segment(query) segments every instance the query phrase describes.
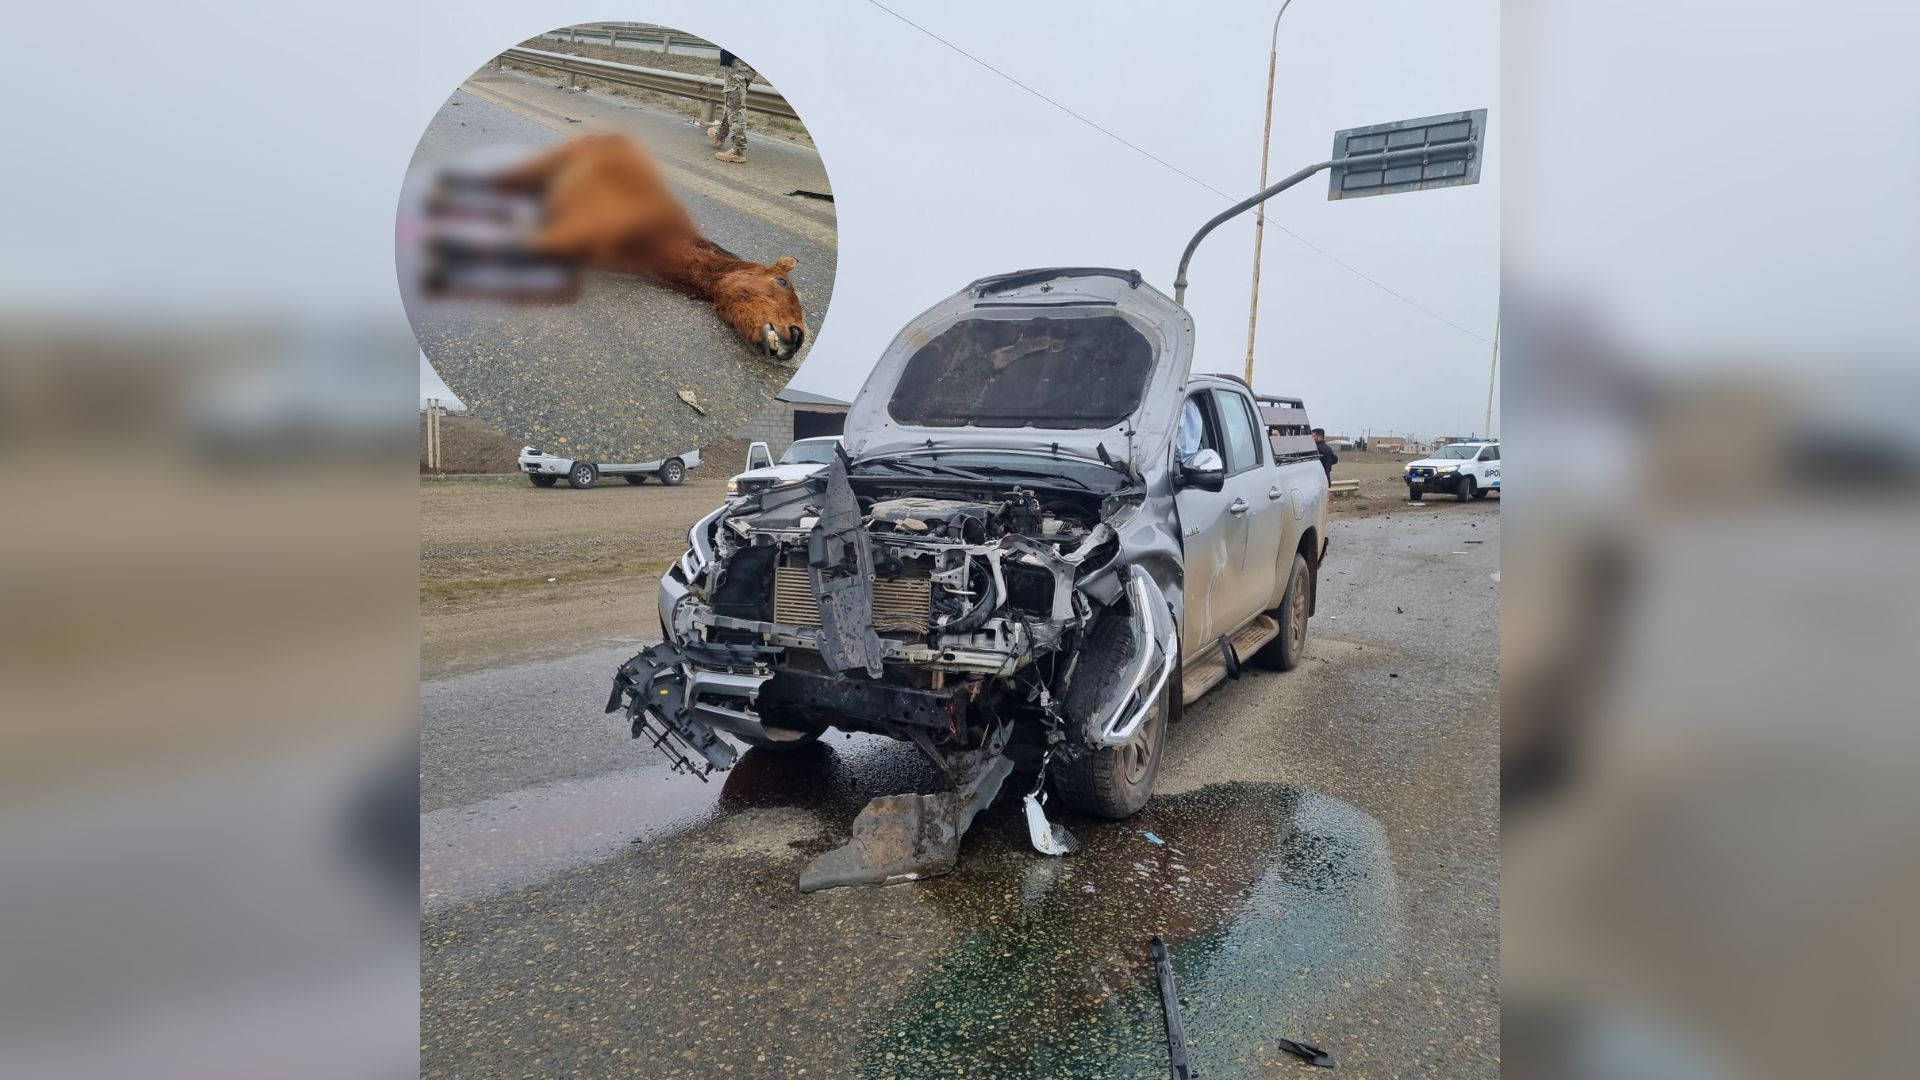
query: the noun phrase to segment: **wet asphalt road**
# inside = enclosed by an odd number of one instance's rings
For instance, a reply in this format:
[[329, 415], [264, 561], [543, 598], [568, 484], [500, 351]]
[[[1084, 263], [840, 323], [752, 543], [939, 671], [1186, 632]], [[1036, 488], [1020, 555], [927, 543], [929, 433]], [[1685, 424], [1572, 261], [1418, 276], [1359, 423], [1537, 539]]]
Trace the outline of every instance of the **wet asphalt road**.
[[934, 777], [910, 748], [841, 734], [794, 756], [752, 753], [712, 785], [672, 774], [600, 711], [611, 673], [635, 643], [612, 643], [574, 658], [491, 670], [429, 683], [422, 690], [422, 1064], [425, 1075], [864, 1076], [1166, 1076], [1165, 1042], [1145, 941], [1157, 933], [1171, 944], [1199, 1076], [1284, 1076], [1303, 1066], [1274, 1048], [1280, 1035], [1325, 1047], [1346, 1075], [1493, 1075], [1498, 1067], [1497, 645], [1499, 510], [1496, 502], [1426, 507], [1335, 523], [1306, 661], [1292, 674], [1254, 672], [1213, 692], [1173, 728], [1155, 799], [1133, 822], [1105, 823], [1062, 817], [1085, 847], [1070, 859], [1046, 860], [1027, 849], [1014, 780], [970, 832], [955, 874], [925, 883], [800, 895], [793, 883], [808, 858], [838, 843], [868, 797], [930, 787]]
[[[418, 212], [434, 166], [449, 162], [503, 164], [545, 146], [587, 131], [624, 131], [646, 146], [706, 236], [744, 258], [766, 263], [790, 255], [799, 263], [789, 276], [804, 305], [809, 343], [821, 331], [837, 263], [832, 203], [784, 196], [789, 189], [831, 190], [815, 151], [769, 139], [755, 140], [746, 165], [717, 164], [700, 129], [684, 120], [596, 94], [569, 94], [529, 75], [483, 70], [449, 98], [423, 133], [401, 200], [399, 283], [415, 335], [437, 372], [476, 414], [500, 431], [555, 452], [607, 461], [654, 460], [726, 438], [787, 383], [799, 366], [796, 358], [771, 359], [746, 346], [702, 301], [624, 274], [587, 273], [578, 299], [561, 305], [425, 298], [418, 287]], [[678, 397], [682, 390], [692, 393], [703, 414]]]

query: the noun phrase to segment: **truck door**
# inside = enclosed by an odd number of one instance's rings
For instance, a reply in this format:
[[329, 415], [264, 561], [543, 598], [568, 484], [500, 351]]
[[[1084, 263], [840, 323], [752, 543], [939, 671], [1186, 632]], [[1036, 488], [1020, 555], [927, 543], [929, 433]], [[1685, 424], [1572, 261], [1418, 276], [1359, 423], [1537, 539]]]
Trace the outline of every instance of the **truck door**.
[[1484, 489], [1496, 489], [1501, 488], [1500, 448], [1497, 444], [1483, 448], [1478, 457], [1479, 474], [1476, 482]]
[[[1215, 492], [1184, 486], [1177, 491], [1174, 499], [1180, 520], [1184, 570], [1184, 599], [1180, 630], [1183, 655], [1193, 657], [1217, 637], [1213, 629], [1215, 605], [1231, 602], [1217, 593], [1221, 586], [1230, 584], [1233, 565], [1244, 545], [1243, 519], [1226, 512], [1231, 497], [1226, 490]], [[1191, 394], [1183, 404], [1175, 441], [1175, 467], [1201, 449], [1214, 449], [1225, 461], [1226, 449], [1210, 392], [1201, 391]], [[1224, 612], [1220, 622], [1229, 621]]]
[[1239, 391], [1215, 390], [1214, 395], [1226, 438], [1228, 478], [1222, 493], [1229, 496], [1228, 511], [1242, 520], [1242, 553], [1230, 591], [1235, 600], [1230, 625], [1216, 627], [1215, 634], [1228, 633], [1260, 613], [1277, 606], [1278, 561], [1290, 510], [1276, 470], [1272, 467], [1270, 450], [1251, 398]]

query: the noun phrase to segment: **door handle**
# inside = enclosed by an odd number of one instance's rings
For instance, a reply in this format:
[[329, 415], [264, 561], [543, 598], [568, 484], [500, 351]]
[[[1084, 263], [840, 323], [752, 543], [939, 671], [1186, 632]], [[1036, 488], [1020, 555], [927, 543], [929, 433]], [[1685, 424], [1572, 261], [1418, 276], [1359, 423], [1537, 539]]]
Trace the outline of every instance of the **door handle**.
[[1270, 500], [1281, 500], [1284, 496], [1282, 490], [1275, 486], [1269, 489], [1267, 495]]
[[1243, 499], [1236, 498], [1228, 507], [1229, 513], [1236, 516], [1240, 516], [1246, 514], [1250, 508], [1249, 504]]

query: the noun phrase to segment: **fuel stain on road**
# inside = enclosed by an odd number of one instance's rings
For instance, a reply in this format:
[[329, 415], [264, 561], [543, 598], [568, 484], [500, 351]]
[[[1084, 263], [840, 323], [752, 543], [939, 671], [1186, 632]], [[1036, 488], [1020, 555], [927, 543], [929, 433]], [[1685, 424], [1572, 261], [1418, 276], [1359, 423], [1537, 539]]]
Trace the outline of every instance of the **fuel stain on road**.
[[991, 852], [975, 852], [967, 874], [928, 886], [929, 896], [959, 924], [980, 927], [944, 953], [862, 1047], [861, 1075], [877, 1077], [953, 1076], [959, 1071], [995, 1076], [1165, 1076], [1167, 1065], [1164, 1025], [1146, 943], [1156, 933], [1170, 942], [1194, 1064], [1201, 1075], [1242, 1075], [1286, 1061], [1272, 1039], [1276, 1032], [1307, 1038], [1294, 1024], [1383, 969], [1396, 948], [1398, 900], [1384, 835], [1376, 823], [1346, 803], [1279, 785], [1239, 783], [1154, 800], [1147, 811], [1127, 823], [1077, 826], [1086, 849], [1072, 860], [1040, 861], [1000, 835]]
[[[1194, 1058], [1203, 1075], [1239, 1075], [1284, 1063], [1273, 1034], [1313, 1040], [1294, 1020], [1358, 989], [1395, 951], [1399, 916], [1393, 873], [1381, 828], [1347, 803], [1276, 784], [1230, 783], [1154, 800], [1143, 814], [1123, 824], [1064, 818], [1085, 846], [1070, 859], [1047, 859], [1028, 849], [1016, 799], [1005, 797], [976, 823], [957, 873], [928, 883], [798, 894], [792, 876], [811, 854], [828, 847], [876, 782], [867, 769], [836, 768], [831, 748], [790, 756], [757, 755], [698, 830], [634, 848], [633, 854], [490, 903], [429, 914], [423, 925], [423, 1063], [426, 1075], [643, 1070], [649, 1075], [1048, 1076], [1162, 1076], [1167, 1068], [1163, 1027], [1145, 942], [1158, 933], [1173, 947]], [[904, 754], [891, 783], [926, 784]]]

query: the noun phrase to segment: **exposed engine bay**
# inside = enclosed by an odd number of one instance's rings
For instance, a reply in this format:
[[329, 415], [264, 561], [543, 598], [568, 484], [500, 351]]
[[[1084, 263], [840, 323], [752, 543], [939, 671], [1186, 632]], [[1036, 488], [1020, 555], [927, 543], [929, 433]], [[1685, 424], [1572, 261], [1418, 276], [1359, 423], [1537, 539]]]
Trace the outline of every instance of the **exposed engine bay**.
[[[647, 738], [680, 768], [703, 774], [732, 766], [736, 752], [716, 731], [760, 747], [811, 741], [829, 727], [884, 735], [918, 745], [954, 782], [958, 803], [985, 805], [993, 795], [976, 789], [989, 776], [995, 790], [1008, 771], [991, 762], [1017, 751], [1044, 765], [1056, 755], [1069, 761], [1097, 745], [1126, 742], [1164, 686], [1178, 652], [1164, 601], [1146, 573], [1122, 565], [1117, 531], [1141, 503], [1138, 488], [1116, 482], [1112, 492], [1026, 485], [957, 469], [957, 475], [850, 475], [838, 459], [820, 477], [737, 498], [694, 527], [690, 550], [663, 585], [661, 620], [668, 639], [622, 667], [608, 709], [628, 711], [636, 738]], [[1127, 679], [1074, 679], [1090, 629], [1103, 619], [1123, 620], [1126, 632], [1102, 634], [1107, 649], [1128, 648]], [[1037, 840], [1065, 832], [1045, 825], [1037, 783], [1029, 812]]]

